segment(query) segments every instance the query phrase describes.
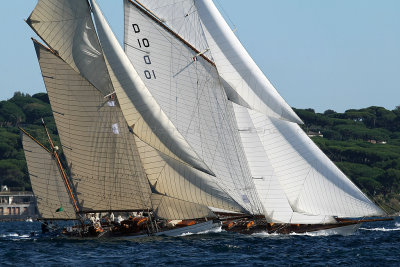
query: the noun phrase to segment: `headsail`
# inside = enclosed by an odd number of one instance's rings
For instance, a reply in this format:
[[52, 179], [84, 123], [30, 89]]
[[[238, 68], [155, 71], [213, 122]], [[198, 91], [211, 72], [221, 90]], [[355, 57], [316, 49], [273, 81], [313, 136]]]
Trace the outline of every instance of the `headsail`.
[[47, 90], [63, 148], [71, 173], [71, 175], [82, 211], [134, 210], [151, 208], [150, 197], [151, 192], [145, 175], [140, 163], [140, 160], [133, 136], [129, 131], [123, 116], [115, 101], [111, 99], [105, 99], [103, 95], [59, 57], [35, 41], [35, 46]]
[[236, 128], [236, 123], [233, 115], [232, 104], [228, 99], [222, 87], [215, 67], [199, 55], [199, 53], [175, 34], [161, 25], [142, 9], [132, 2], [125, 0], [125, 47], [126, 53], [146, 86], [172, 123], [212, 171], [219, 186], [233, 198], [238, 203], [252, 213], [258, 214], [262, 210], [258, 200]]
[[287, 198], [292, 209], [296, 212], [314, 215], [328, 215], [342, 217], [352, 217], [375, 216], [386, 214], [368, 199], [359, 188], [356, 187], [312, 141], [297, 124], [270, 118], [257, 112], [249, 110], [250, 117], [254, 125], [253, 129], [257, 132], [265, 150], [268, 152], [268, 158], [276, 176], [279, 178], [280, 184]]
[[59, 169], [50, 151], [47, 150], [30, 137], [24, 133], [22, 133], [22, 142], [32, 187], [35, 196], [40, 218], [49, 219], [77, 219], [77, 215], [74, 209], [73, 204], [69, 196], [64, 182]]

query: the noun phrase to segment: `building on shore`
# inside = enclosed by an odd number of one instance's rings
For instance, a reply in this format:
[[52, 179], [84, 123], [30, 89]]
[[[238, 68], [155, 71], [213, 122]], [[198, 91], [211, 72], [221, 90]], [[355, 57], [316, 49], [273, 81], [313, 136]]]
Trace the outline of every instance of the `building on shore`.
[[36, 207], [35, 198], [32, 192], [26, 191], [10, 191], [6, 186], [2, 186], [0, 194], [0, 221], [21, 220], [25, 220], [31, 218], [37, 218], [37, 211]]

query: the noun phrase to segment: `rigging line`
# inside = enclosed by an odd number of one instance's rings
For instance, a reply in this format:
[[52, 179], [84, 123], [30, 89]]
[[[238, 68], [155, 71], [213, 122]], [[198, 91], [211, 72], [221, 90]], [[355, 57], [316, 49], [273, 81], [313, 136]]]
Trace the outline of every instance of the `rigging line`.
[[[152, 15], [152, 14], [153, 13], [145, 11], [148, 9], [143, 6], [144, 5], [139, 5], [131, 0], [128, 1], [133, 5], [141, 12], [154, 21], [168, 32], [170, 33], [182, 42], [188, 47], [197, 53], [199, 52], [197, 49], [184, 39], [178, 34], [161, 21], [157, 16]], [[215, 67], [215, 63], [207, 57], [205, 55], [201, 55], [201, 57], [202, 57], [212, 65]]]
[[139, 51], [143, 52], [147, 54], [151, 54], [150, 53], [149, 51], [146, 51], [142, 49], [140, 49], [136, 47], [131, 45], [127, 42], [124, 42], [124, 44]]
[[51, 151], [43, 145], [37, 140], [23, 129], [24, 128], [18, 127], [18, 129], [20, 129], [23, 133], [34, 141], [49, 153], [51, 154]]

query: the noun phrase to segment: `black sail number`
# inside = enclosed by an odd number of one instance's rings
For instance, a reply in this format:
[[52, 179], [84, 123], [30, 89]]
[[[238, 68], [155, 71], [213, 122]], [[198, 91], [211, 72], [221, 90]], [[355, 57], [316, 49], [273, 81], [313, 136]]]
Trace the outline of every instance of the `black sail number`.
[[[146, 48], [150, 47], [150, 41], [146, 38], [138, 38], [137, 40], [139, 48], [146, 47]], [[154, 70], [144, 70], [144, 74], [147, 80], [148, 79], [156, 79], [156, 75]], [[151, 60], [149, 55], [145, 55], [143, 58], [144, 61], [146, 65], [152, 65]], [[140, 28], [138, 24], [132, 24], [133, 29], [135, 33], [135, 34], [140, 33]]]
[[149, 40], [147, 38], [143, 38], [141, 39], [137, 39], [138, 44], [141, 49], [142, 45], [144, 47], [149, 47], [150, 45]]
[[156, 79], [155, 71], [154, 70], [148, 71], [150, 70], [145, 70], [144, 73], [146, 78], [148, 79], [152, 79], [152, 78]]

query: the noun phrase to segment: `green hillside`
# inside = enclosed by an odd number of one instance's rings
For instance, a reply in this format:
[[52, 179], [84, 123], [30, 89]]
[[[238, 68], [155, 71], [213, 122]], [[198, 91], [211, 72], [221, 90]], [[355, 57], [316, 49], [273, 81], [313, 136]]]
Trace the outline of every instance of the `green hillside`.
[[[316, 135], [313, 140], [346, 175], [373, 199], [383, 205], [389, 212], [393, 212], [392, 208], [400, 211], [400, 107], [391, 111], [381, 107], [375, 106], [357, 110], [352, 109], [342, 113], [338, 113], [332, 110], [328, 110], [323, 113], [316, 113], [311, 109], [294, 109], [304, 122], [303, 128], [309, 135]], [[48, 144], [41, 122], [41, 117], [45, 121], [56, 144], [60, 147], [58, 136], [47, 94], [39, 93], [32, 96], [18, 92], [10, 99], [0, 103], [0, 184], [9, 186], [15, 190], [31, 190], [27, 169], [18, 128], [20, 125], [45, 145]]]

